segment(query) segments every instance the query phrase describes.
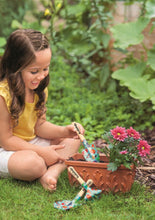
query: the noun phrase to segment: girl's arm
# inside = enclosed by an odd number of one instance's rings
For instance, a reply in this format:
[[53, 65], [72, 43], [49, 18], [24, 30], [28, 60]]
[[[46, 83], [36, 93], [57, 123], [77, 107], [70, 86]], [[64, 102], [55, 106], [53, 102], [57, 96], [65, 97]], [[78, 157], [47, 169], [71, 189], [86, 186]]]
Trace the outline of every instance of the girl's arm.
[[[40, 137], [48, 139], [66, 138], [78, 138], [77, 134], [74, 128], [73, 124], [72, 124], [65, 126], [61, 126], [55, 125], [47, 121], [46, 120], [46, 115], [44, 115], [40, 118], [39, 118], [36, 124], [35, 129], [35, 133]], [[80, 130], [83, 135], [84, 133], [84, 129], [81, 125], [77, 123]]]

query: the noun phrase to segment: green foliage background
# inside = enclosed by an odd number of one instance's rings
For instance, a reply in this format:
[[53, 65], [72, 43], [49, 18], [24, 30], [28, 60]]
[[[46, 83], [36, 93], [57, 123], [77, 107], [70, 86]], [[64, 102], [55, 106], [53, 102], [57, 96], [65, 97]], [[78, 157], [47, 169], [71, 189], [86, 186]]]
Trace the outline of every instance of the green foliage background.
[[6, 0], [0, 0], [0, 36], [3, 36], [8, 37], [8, 36], [13, 30], [11, 27], [12, 20], [16, 19], [16, 20], [20, 21], [23, 20], [24, 16], [27, 13], [25, 12], [31, 8], [32, 10], [33, 8], [33, 2], [29, 0], [25, 1], [26, 0], [19, 0], [21, 1], [15, 0], [10, 0], [4, 1]]
[[155, 116], [152, 112], [152, 107], [150, 102], [142, 103], [130, 97], [128, 91], [125, 90], [125, 88], [120, 88], [119, 93], [118, 91], [111, 93], [107, 94], [106, 92], [95, 91], [91, 87], [86, 85], [86, 81], [78, 74], [74, 68], [67, 64], [65, 62], [64, 58], [53, 54], [51, 66], [51, 79], [49, 87], [48, 108], [47, 114], [49, 120], [55, 123], [62, 124], [66, 124], [72, 121], [77, 121], [83, 124], [86, 130], [86, 135], [89, 140], [93, 140], [101, 137], [104, 131], [109, 129], [117, 125], [128, 127], [132, 126], [136, 129], [143, 131], [148, 127], [152, 129], [152, 125], [155, 121]]
[[[40, 0], [39, 4], [45, 9], [48, 9], [46, 16], [43, 10], [38, 10], [38, 6], [29, 1], [10, 1], [6, 1], [0, 0], [2, 6], [0, 10], [1, 15], [5, 15], [5, 19], [0, 19], [0, 53], [3, 54], [7, 37], [11, 31], [20, 28], [31, 28], [39, 30], [47, 35], [51, 44], [53, 55], [50, 71], [50, 75], [51, 79], [49, 87], [49, 95], [47, 107], [47, 118], [54, 123], [64, 125], [76, 121], [82, 123], [86, 130], [86, 135], [89, 140], [93, 140], [102, 137], [103, 132], [117, 125], [128, 127], [132, 126], [139, 131], [145, 131], [145, 129], [152, 129], [155, 124], [155, 116], [153, 106], [155, 102], [154, 77], [154, 61], [155, 51], [154, 46], [151, 50], [145, 49], [148, 55], [147, 61], [143, 60], [143, 55], [138, 61], [128, 50], [128, 46], [142, 44], [143, 36], [142, 32], [150, 20], [154, 15], [154, 0], [138, 1], [142, 3], [141, 17], [136, 21], [113, 26], [110, 30], [115, 38], [114, 48], [127, 56], [116, 65], [118, 70], [112, 73], [111, 59], [109, 47], [110, 38], [109, 29], [113, 22], [113, 13], [116, 1], [108, 0], [93, 0], [89, 1], [83, 0], [74, 1], [64, 0], [57, 0], [53, 1], [47, 0]], [[35, 21], [29, 22], [24, 18], [28, 13]], [[127, 6], [136, 2], [129, 0], [123, 3]], [[150, 30], [150, 34], [154, 27], [154, 22]], [[44, 22], [49, 25], [44, 25]]]

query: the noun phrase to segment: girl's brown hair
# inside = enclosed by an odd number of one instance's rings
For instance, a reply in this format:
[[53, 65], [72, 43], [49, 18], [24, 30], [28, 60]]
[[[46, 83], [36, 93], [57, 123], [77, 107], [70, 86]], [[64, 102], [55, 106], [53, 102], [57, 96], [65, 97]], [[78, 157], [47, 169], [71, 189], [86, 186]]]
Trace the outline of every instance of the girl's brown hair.
[[[5, 52], [1, 60], [0, 67], [0, 81], [7, 78], [7, 80], [12, 98], [10, 109], [12, 119], [18, 122], [19, 115], [23, 111], [25, 104], [25, 85], [22, 78], [21, 71], [35, 60], [35, 52], [43, 50], [49, 47], [49, 43], [45, 35], [44, 36], [41, 32], [30, 29], [21, 29], [13, 32], [8, 39]], [[49, 82], [49, 73], [40, 83], [38, 87], [35, 91], [39, 98], [38, 102], [36, 104], [36, 110], [39, 117], [45, 112], [45, 95], [44, 90], [47, 86]]]

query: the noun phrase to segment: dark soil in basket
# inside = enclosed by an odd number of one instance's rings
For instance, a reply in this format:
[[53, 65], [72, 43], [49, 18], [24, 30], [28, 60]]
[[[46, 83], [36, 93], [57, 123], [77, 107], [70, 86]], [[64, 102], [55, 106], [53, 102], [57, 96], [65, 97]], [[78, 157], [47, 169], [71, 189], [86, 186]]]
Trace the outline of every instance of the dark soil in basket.
[[[144, 134], [143, 137], [151, 146], [151, 151], [149, 157], [150, 158], [142, 158], [143, 164], [138, 166], [136, 169], [136, 173], [135, 180], [136, 180], [142, 184], [146, 185], [151, 192], [155, 195], [155, 128], [152, 130], [146, 130], [142, 132]], [[103, 148], [106, 144], [104, 140], [103, 139], [99, 139], [95, 141], [94, 140], [94, 144], [99, 148]]]
[[[85, 159], [77, 159], [76, 161], [88, 162], [85, 160]], [[75, 159], [72, 157], [70, 157], [69, 160], [71, 161], [75, 161]], [[105, 163], [107, 161], [102, 161], [101, 159], [100, 163]]]
[[[84, 159], [78, 159], [75, 161], [81, 161], [86, 162]], [[71, 157], [69, 159], [70, 161], [74, 161], [75, 159]]]

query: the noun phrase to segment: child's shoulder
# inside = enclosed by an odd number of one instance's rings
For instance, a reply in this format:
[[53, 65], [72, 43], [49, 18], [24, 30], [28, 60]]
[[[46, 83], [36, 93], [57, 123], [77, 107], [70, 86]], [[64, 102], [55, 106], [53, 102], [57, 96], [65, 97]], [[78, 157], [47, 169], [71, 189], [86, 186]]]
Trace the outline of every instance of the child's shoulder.
[[0, 81], [0, 90], [9, 90], [7, 79], [3, 79], [5, 80]]
[[4, 98], [7, 105], [8, 106], [9, 106], [11, 99], [11, 95], [10, 95], [8, 83], [6, 79], [2, 80], [4, 81], [0, 81], [0, 95]]
[[8, 85], [7, 79], [2, 79], [4, 80], [0, 81], [0, 87], [4, 87]]
[[4, 92], [5, 93], [9, 93], [9, 88], [8, 83], [6, 79], [2, 80], [4, 81], [0, 81], [0, 94]]

